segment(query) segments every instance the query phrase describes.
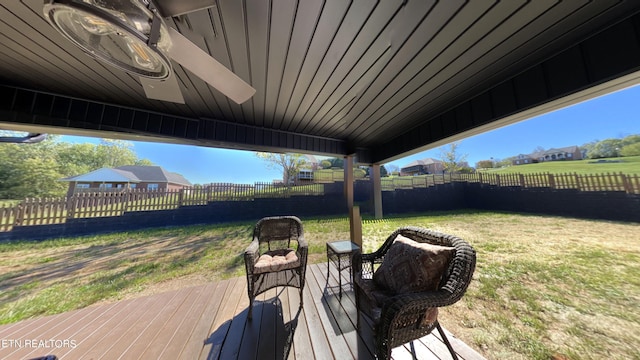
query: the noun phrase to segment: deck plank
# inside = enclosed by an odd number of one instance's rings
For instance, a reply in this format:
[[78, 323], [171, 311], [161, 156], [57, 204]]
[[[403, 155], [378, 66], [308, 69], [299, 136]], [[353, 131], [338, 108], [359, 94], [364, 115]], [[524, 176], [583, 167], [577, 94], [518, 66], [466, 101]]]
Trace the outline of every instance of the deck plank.
[[207, 339], [200, 355], [200, 359], [218, 359], [221, 352], [237, 306], [237, 303], [242, 295], [243, 285], [239, 278], [232, 280], [226, 290], [221, 302], [220, 307], [207, 334], [211, 334]]
[[[328, 310], [329, 308], [323, 289], [326, 282], [322, 278], [319, 282], [315, 275], [317, 267], [308, 269], [307, 274], [308, 283], [313, 297], [317, 313], [323, 329], [328, 340], [334, 358], [344, 357], [346, 354], [350, 354], [351, 352], [345, 339], [340, 332], [338, 324]], [[312, 337], [312, 341], [316, 338]], [[312, 274], [315, 276], [308, 276]]]
[[[68, 338], [77, 342], [77, 347], [66, 349], [63, 349], [67, 351], [55, 352], [60, 357], [80, 357], [79, 354], [83, 354], [90, 350], [101, 338], [98, 334], [102, 331], [108, 331], [115, 322], [121, 318], [121, 314], [129, 312], [133, 308], [138, 304], [138, 300], [129, 300], [105, 306], [96, 306], [97, 311], [90, 316], [86, 321], [79, 321], [75, 326], [72, 332], [68, 334]], [[148, 317], [144, 317], [144, 322], [148, 321]], [[36, 333], [39, 338], [41, 333]]]
[[[325, 304], [328, 313], [332, 315], [337, 326], [336, 333], [342, 335], [353, 357], [360, 359], [373, 358], [373, 351], [372, 343], [368, 344], [362, 340], [357, 331], [355, 318], [357, 315], [356, 311], [345, 289], [343, 287], [342, 298], [339, 297], [339, 293], [331, 293], [331, 290], [325, 290], [324, 296]], [[312, 267], [310, 270], [315, 277], [318, 284], [326, 280], [326, 274], [322, 272], [319, 267]]]
[[293, 360], [297, 359], [302, 360], [309, 359], [309, 354], [313, 354], [311, 341], [306, 323], [306, 317], [305, 312], [300, 306], [300, 292], [296, 289], [288, 289], [288, 295], [290, 307], [289, 310], [289, 317], [294, 321], [296, 326], [293, 338], [292, 348], [290, 351], [288, 359]]
[[204, 309], [200, 317], [194, 326], [191, 336], [187, 341], [180, 353], [176, 354], [176, 358], [187, 359], [197, 359], [200, 355], [202, 353], [205, 342], [209, 337], [209, 329], [211, 328], [211, 324], [216, 315], [225, 292], [231, 281], [227, 280], [212, 284], [206, 285], [211, 292], [209, 297], [207, 297], [207, 305]]
[[158, 310], [153, 313], [151, 320], [146, 322], [139, 332], [135, 335], [131, 336], [129, 346], [125, 346], [123, 353], [129, 359], [136, 359], [141, 358], [149, 345], [151, 345], [158, 332], [164, 325], [168, 321], [174, 316], [177, 309], [180, 308], [186, 297], [185, 292], [188, 293], [193, 290], [192, 288], [181, 291], [173, 291], [166, 303], [161, 303]]
[[[39, 339], [64, 339], [67, 337], [59, 337], [60, 333], [69, 332], [73, 333], [77, 322], [88, 321], [92, 315], [101, 314], [101, 309], [98, 307], [80, 309], [70, 313], [56, 315], [39, 319], [35, 319], [24, 328], [18, 329], [6, 337], [4, 336], [1, 338], [9, 338], [26, 340], [30, 338], [29, 333], [36, 332], [40, 333]], [[22, 357], [26, 358], [31, 357], [44, 356], [46, 352], [59, 354], [68, 347], [54, 348], [56, 347], [47, 347], [39, 348], [31, 348], [30, 351], [26, 349], [22, 349], [8, 355], [14, 357]], [[123, 306], [126, 304], [119, 304]]]
[[234, 318], [229, 329], [219, 358], [222, 359], [239, 359], [239, 352], [246, 325], [248, 314], [248, 309], [249, 301], [247, 293], [247, 286], [246, 281], [240, 281], [239, 283], [242, 287], [240, 298], [236, 306]]
[[131, 306], [119, 313], [118, 322], [116, 323], [116, 318], [113, 319], [114, 326], [105, 329], [105, 332], [100, 337], [100, 342], [95, 342], [91, 348], [82, 351], [82, 356], [91, 359], [116, 359], [122, 355], [123, 349], [118, 345], [122, 342], [126, 342], [136, 331], [137, 325], [145, 322], [145, 319], [152, 315], [154, 309], [160, 309], [160, 299], [149, 297], [131, 303]]
[[[184, 300], [176, 310], [174, 314], [163, 324], [149, 344], [140, 358], [143, 359], [161, 359], [166, 347], [173, 342], [179, 341], [183, 343], [187, 340], [183, 337], [188, 325], [184, 325], [186, 320], [192, 320], [187, 316], [196, 311], [201, 310], [198, 305], [198, 301], [204, 290], [204, 287], [196, 287], [184, 297]], [[182, 329], [182, 335], [180, 332]], [[173, 353], [179, 353], [179, 352], [179, 351]]]
[[216, 289], [215, 284], [210, 284], [203, 287], [197, 299], [194, 300], [194, 306], [190, 309], [188, 313], [184, 314], [184, 318], [180, 327], [176, 329], [174, 338], [169, 341], [158, 358], [167, 358], [171, 356], [180, 355], [186, 353], [188, 348], [192, 347], [195, 354], [199, 354], [205, 339], [197, 332], [199, 321], [206, 316], [211, 297], [213, 296]]
[[[21, 359], [53, 354], [61, 358], [122, 359], [168, 358], [175, 359], [281, 359], [286, 355], [289, 360], [326, 359], [372, 359], [374, 348], [373, 331], [369, 322], [361, 316], [361, 329], [356, 330], [358, 317], [353, 290], [348, 281], [347, 270], [340, 274], [334, 269], [330, 269], [328, 279], [326, 263], [310, 265], [307, 270], [306, 285], [303, 291], [304, 307], [300, 308], [300, 296], [297, 288], [278, 287], [258, 296], [254, 304], [254, 320], [248, 321], [248, 301], [246, 279], [242, 277], [104, 305], [97, 305], [61, 314], [22, 321], [17, 323], [0, 326], [0, 339], [5, 345], [9, 340], [61, 338], [74, 340], [78, 346], [61, 348], [0, 346], [0, 359]], [[414, 342], [414, 347], [419, 359], [426, 360], [451, 358], [437, 332]], [[455, 337], [447, 335], [462, 360], [483, 360], [482, 356]], [[392, 359], [412, 359], [410, 343], [392, 350]], [[343, 276], [343, 296], [338, 295], [338, 276]]]
[[260, 336], [260, 332], [262, 315], [264, 304], [265, 294], [261, 294], [254, 299], [252, 320], [245, 321], [245, 323], [241, 345], [239, 350], [238, 359], [256, 359], [257, 357], [258, 344]]
[[311, 288], [315, 286], [314, 282], [307, 278], [306, 285], [303, 291], [304, 305], [304, 310], [306, 317], [306, 321], [305, 325], [308, 331], [311, 342], [312, 352], [308, 355], [311, 355], [316, 359], [331, 359], [333, 357], [326, 334], [321, 321]]
[[265, 292], [265, 299], [263, 302], [263, 306], [262, 315], [260, 321], [261, 323], [257, 354], [256, 359], [276, 359], [276, 346], [275, 341], [278, 318], [278, 309], [281, 305], [276, 295], [277, 290], [273, 289]]

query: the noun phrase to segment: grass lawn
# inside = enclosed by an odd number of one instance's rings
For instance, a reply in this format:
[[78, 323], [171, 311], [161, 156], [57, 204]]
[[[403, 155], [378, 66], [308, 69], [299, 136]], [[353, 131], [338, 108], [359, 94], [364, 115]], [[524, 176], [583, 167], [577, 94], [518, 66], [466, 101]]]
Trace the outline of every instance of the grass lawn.
[[[364, 251], [372, 251], [397, 227], [408, 225], [421, 226], [461, 236], [477, 249], [478, 261], [473, 284], [460, 302], [439, 312], [443, 325], [464, 341], [490, 359], [550, 359], [562, 355], [570, 359], [640, 359], [640, 224], [492, 212], [459, 211], [443, 213], [431, 213], [363, 221]], [[155, 230], [40, 242], [0, 244], [0, 323], [9, 323], [32, 317], [62, 312], [96, 303], [105, 303], [236, 276], [244, 276], [243, 251], [250, 241], [253, 223], [228, 224]], [[325, 242], [349, 237], [348, 220], [341, 218], [302, 219], [310, 246], [310, 263], [325, 262]]]

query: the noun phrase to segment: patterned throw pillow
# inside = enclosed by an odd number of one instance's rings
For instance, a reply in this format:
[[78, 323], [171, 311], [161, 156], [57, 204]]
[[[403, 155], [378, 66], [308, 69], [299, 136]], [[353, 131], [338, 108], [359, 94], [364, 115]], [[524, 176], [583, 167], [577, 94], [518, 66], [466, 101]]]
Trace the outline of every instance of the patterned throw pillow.
[[377, 286], [391, 291], [397, 294], [434, 290], [438, 288], [442, 275], [447, 268], [455, 252], [455, 248], [416, 242], [399, 234], [385, 256], [383, 262], [373, 275], [373, 279]]

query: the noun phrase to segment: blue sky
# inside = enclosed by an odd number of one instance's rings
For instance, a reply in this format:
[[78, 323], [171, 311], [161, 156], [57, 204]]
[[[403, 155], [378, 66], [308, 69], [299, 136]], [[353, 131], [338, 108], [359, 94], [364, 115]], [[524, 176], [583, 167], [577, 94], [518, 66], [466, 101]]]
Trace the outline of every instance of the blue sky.
[[[477, 161], [493, 158], [497, 160], [524, 153], [531, 153], [538, 145], [546, 149], [584, 144], [591, 141], [622, 137], [633, 134], [640, 134], [640, 86], [633, 87], [488, 132], [458, 141], [460, 154], [465, 154], [470, 165], [474, 167]], [[140, 158], [145, 158], [168, 170], [182, 174], [193, 183], [230, 182], [243, 183], [266, 182], [282, 178], [279, 171], [267, 168], [266, 163], [256, 157], [255, 152], [147, 142], [134, 142], [134, 150]], [[439, 159], [442, 147], [398, 159], [390, 164], [402, 167], [412, 161], [429, 157]], [[61, 140], [76, 143], [90, 142], [96, 143], [99, 139], [70, 136], [63, 136]]]

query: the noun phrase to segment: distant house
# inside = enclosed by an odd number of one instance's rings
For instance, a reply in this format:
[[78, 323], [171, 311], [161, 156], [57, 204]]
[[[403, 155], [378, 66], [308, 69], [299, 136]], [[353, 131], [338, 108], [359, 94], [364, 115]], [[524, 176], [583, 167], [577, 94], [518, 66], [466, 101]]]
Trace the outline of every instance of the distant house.
[[314, 173], [319, 167], [319, 162], [315, 156], [308, 154], [304, 154], [303, 156], [305, 163], [302, 169], [298, 170], [297, 174], [289, 179], [290, 183], [298, 183], [313, 182], [314, 178]]
[[518, 154], [512, 162], [513, 165], [519, 165], [536, 163], [538, 162], [537, 158], [535, 154]]
[[408, 164], [400, 169], [400, 175], [403, 176], [417, 175], [428, 174], [439, 174], [443, 173], [444, 169], [444, 165], [442, 161], [431, 158], [425, 158], [427, 159], [417, 160]]
[[121, 189], [172, 190], [192, 186], [190, 182], [180, 174], [167, 171], [159, 166], [138, 166], [133, 165], [113, 168], [103, 168], [81, 175], [66, 178], [59, 180], [69, 182], [69, 189], [67, 195], [69, 196], [77, 192], [96, 191], [117, 191]]
[[578, 146], [568, 146], [570, 147], [555, 148], [526, 155], [522, 154], [519, 155], [512, 161], [513, 165], [519, 165], [551, 161], [581, 160], [584, 158], [584, 155]]

